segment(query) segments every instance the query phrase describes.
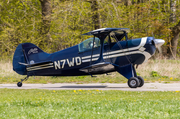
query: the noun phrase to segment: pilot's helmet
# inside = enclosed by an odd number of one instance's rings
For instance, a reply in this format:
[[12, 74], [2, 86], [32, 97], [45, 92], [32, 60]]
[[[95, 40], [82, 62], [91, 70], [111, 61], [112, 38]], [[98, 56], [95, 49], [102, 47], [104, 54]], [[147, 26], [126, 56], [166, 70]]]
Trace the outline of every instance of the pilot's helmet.
[[92, 49], [93, 45], [93, 41], [90, 42], [90, 46]]

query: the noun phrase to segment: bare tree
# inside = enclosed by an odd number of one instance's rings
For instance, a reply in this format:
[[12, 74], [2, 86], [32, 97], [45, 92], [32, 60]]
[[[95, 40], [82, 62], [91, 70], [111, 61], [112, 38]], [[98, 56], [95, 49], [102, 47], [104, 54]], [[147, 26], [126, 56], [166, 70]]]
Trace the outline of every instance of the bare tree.
[[170, 42], [169, 51], [170, 49], [169, 54], [169, 58], [170, 58], [173, 59], [171, 58], [175, 59], [176, 58], [177, 50], [178, 41], [179, 37], [180, 29], [180, 20], [177, 25], [172, 28], [172, 37]]
[[127, 6], [131, 5], [132, 1], [131, 3], [131, 0], [118, 0], [115, 2], [119, 3], [123, 2], [125, 6]]
[[42, 21], [43, 25], [42, 23], [41, 34], [44, 35], [49, 41], [50, 38], [50, 34], [49, 34], [51, 22], [51, 17], [52, 11], [51, 0], [40, 0], [41, 4], [42, 12]]
[[86, 1], [91, 3], [91, 7], [92, 19], [93, 29], [99, 29], [100, 27], [99, 13], [98, 10], [98, 4], [97, 0], [88, 0]]
[[[172, 35], [171, 39], [169, 43], [168, 54], [169, 54], [169, 58], [174, 59], [176, 58], [177, 48], [178, 41], [179, 37], [180, 29], [180, 22], [179, 20], [178, 24], [171, 28], [172, 32], [171, 35]], [[175, 23], [176, 21], [176, 0], [171, 0], [170, 2], [170, 6], [171, 12], [170, 17], [169, 19], [170, 23]]]

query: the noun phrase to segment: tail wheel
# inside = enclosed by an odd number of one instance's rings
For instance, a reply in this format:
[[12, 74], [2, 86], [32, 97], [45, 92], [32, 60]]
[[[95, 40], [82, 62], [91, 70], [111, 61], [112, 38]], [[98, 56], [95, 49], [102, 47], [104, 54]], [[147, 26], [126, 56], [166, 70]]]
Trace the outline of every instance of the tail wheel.
[[139, 86], [139, 82], [138, 78], [134, 77], [131, 77], [128, 81], [128, 86], [131, 88], [137, 88]]
[[144, 84], [144, 80], [141, 76], [137, 76], [137, 77], [139, 81], [139, 86], [137, 87], [142, 87]]
[[18, 87], [20, 87], [22, 86], [22, 82], [28, 80], [29, 76], [30, 75], [26, 75], [28, 76], [23, 79], [22, 78], [20, 83], [19, 81], [17, 84]]
[[23, 86], [22, 85], [22, 82], [18, 82], [17, 85], [19, 87]]

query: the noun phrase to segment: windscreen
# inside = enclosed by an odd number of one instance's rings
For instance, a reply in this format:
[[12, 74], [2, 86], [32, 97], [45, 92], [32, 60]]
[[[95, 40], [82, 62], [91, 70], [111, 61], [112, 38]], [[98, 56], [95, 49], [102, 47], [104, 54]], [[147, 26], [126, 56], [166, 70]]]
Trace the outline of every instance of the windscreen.
[[[94, 38], [90, 38], [82, 42], [78, 45], [79, 51], [80, 52], [84, 52], [90, 50], [92, 50], [93, 44], [93, 40]], [[100, 46], [100, 39], [96, 37], [95, 36], [94, 46], [94, 48], [96, 48]]]

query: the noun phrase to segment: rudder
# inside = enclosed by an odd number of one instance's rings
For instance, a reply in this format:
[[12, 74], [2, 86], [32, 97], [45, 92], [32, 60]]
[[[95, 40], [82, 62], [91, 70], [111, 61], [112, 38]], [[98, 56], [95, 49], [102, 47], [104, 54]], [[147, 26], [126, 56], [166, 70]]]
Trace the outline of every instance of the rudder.
[[27, 75], [27, 73], [26, 66], [19, 63], [31, 64], [38, 63], [42, 61], [46, 61], [48, 57], [50, 54], [43, 52], [40, 48], [35, 45], [31, 43], [21, 43], [23, 44], [19, 44], [16, 49], [14, 54], [13, 61], [13, 70], [17, 72], [19, 74], [23, 75]]

